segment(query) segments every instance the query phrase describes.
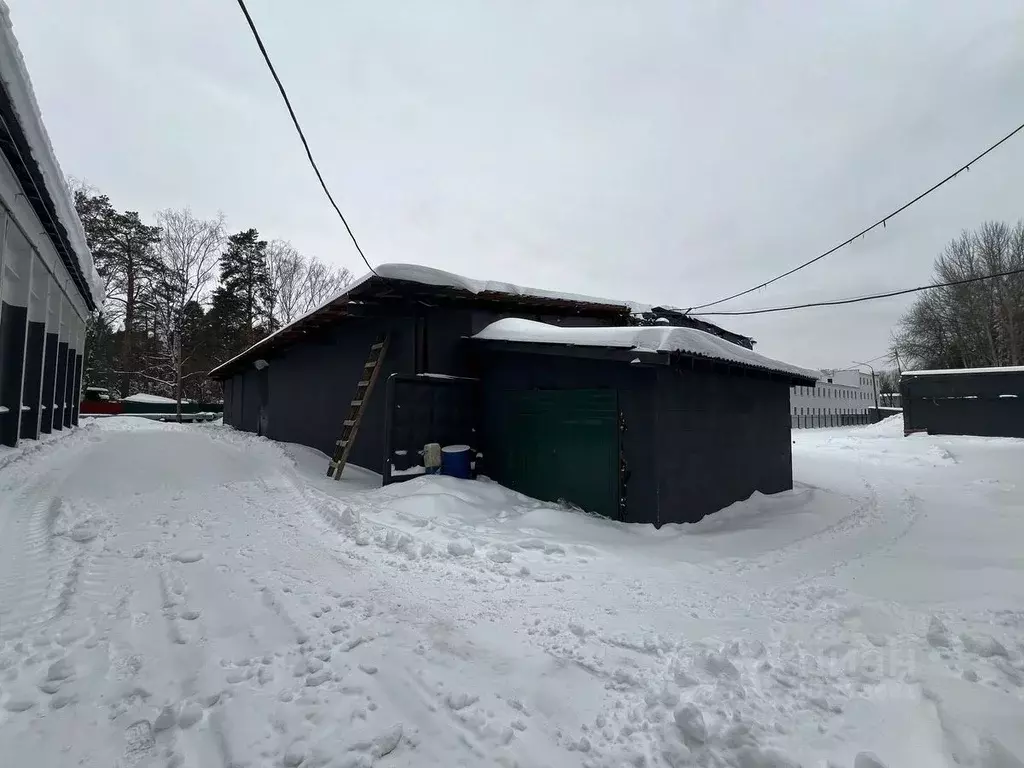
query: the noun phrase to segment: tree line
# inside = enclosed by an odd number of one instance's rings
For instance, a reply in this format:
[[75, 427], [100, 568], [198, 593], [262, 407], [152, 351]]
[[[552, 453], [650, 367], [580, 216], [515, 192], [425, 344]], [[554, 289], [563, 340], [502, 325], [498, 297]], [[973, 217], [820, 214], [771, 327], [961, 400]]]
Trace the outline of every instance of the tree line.
[[1002, 222], [987, 222], [971, 232], [966, 230], [948, 244], [935, 261], [934, 284], [943, 284], [1018, 270], [1022, 272], [997, 278], [931, 289], [920, 294], [900, 321], [893, 335], [893, 358], [898, 357], [905, 368], [932, 369], [1010, 366], [1024, 365], [1024, 219], [1013, 225]]
[[87, 359], [83, 375], [85, 386], [106, 388], [123, 397], [139, 392], [207, 402], [221, 398], [220, 387], [205, 376], [212, 368], [246, 349], [259, 339], [324, 303], [352, 281], [350, 271], [301, 254], [287, 240], [263, 240], [255, 227], [230, 233], [223, 215], [204, 219], [186, 209], [158, 211], [149, 223], [136, 211], [115, 209], [108, 196], [78, 183], [73, 195], [97, 269], [106, 284], [105, 301], [88, 325]]

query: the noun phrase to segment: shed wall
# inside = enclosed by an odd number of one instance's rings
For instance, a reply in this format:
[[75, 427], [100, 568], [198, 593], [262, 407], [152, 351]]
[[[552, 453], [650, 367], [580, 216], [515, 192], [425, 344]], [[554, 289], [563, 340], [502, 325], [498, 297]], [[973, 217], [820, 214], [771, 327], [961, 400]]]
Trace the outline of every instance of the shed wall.
[[657, 400], [657, 453], [661, 468], [658, 479], [659, 523], [694, 522], [758, 491], [767, 494], [792, 489], [792, 461], [789, 410], [789, 387], [788, 382], [730, 374], [709, 365], [692, 370], [669, 367], [658, 369]]
[[[364, 367], [371, 346], [383, 331], [390, 330], [390, 341], [375, 388], [366, 407], [349, 462], [379, 472], [383, 469], [385, 415], [385, 381], [391, 373], [412, 373], [414, 365], [414, 321], [409, 318], [348, 318], [338, 324], [289, 347], [279, 355], [268, 359], [268, 392], [269, 412], [267, 436], [275, 440], [300, 443], [332, 455]], [[245, 384], [245, 415], [242, 428], [254, 432], [259, 404], [258, 387], [255, 378]], [[255, 411], [249, 416], [250, 402]]]
[[239, 428], [246, 431], [253, 432], [257, 431], [260, 401], [257, 383], [257, 372], [254, 367], [242, 374], [243, 382], [242, 386], [241, 409]]
[[223, 411], [223, 422], [228, 425], [232, 425], [231, 415], [232, 401], [232, 393], [234, 377], [226, 379], [222, 383]]
[[[505, 393], [535, 389], [568, 390], [616, 389], [624, 428], [619, 438], [628, 473], [624, 489], [623, 520], [631, 522], [655, 522], [657, 514], [657, 464], [654, 452], [654, 409], [650, 407], [654, 391], [655, 373], [652, 368], [628, 365], [621, 362], [538, 354], [506, 353], [487, 349], [480, 353], [481, 377], [481, 434], [484, 473], [490, 471], [486, 456], [498, 450], [502, 436], [495, 433], [492, 425], [500, 422], [501, 402]], [[503, 483], [503, 478], [496, 476], [495, 480]]]
[[244, 374], [240, 373], [235, 375], [231, 379], [231, 401], [229, 409], [227, 401], [225, 403], [225, 415], [227, 422], [236, 428], [241, 429], [241, 415], [244, 380]]

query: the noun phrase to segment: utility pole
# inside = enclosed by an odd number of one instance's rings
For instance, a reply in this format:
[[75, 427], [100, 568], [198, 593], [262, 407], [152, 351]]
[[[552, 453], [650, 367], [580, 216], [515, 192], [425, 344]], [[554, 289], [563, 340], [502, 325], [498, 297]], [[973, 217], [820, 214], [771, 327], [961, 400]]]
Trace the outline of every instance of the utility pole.
[[898, 372], [902, 376], [902, 369], [901, 362], [899, 356], [898, 349], [895, 347], [893, 347], [893, 355], [897, 364]]
[[878, 390], [876, 380], [876, 376], [874, 368], [868, 363], [853, 361], [856, 365], [864, 365], [870, 369], [872, 377], [872, 385], [876, 410], [880, 415], [879, 406]]

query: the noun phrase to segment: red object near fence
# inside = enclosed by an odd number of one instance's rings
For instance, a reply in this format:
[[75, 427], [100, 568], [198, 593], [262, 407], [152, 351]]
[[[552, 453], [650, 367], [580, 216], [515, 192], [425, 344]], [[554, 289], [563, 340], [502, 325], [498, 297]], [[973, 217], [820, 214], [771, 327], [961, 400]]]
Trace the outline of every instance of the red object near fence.
[[123, 413], [124, 407], [119, 401], [99, 400], [82, 400], [80, 407], [80, 415], [117, 415]]
[[109, 391], [105, 388], [95, 387], [87, 387], [80, 405], [80, 415], [117, 415], [124, 412], [124, 406], [119, 400], [111, 399]]

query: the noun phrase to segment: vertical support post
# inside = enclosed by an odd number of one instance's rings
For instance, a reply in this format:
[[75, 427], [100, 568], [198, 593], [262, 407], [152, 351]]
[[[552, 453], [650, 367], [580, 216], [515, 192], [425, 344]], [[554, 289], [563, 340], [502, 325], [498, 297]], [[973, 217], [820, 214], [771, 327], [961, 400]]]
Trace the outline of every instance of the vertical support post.
[[22, 399], [25, 369], [26, 335], [33, 255], [31, 246], [23, 233], [10, 221], [6, 229], [3, 249], [5, 253], [4, 270], [5, 274], [0, 309], [2, 332], [0, 336], [0, 443], [9, 446], [16, 446], [19, 440], [22, 411]]
[[39, 435], [41, 415], [42, 391], [42, 380], [44, 357], [45, 326], [50, 278], [49, 273], [38, 253], [33, 251], [26, 335], [26, 362], [23, 376], [22, 407], [20, 437], [24, 439], [37, 439]]
[[79, 330], [74, 375], [74, 397], [72, 411], [72, 424], [77, 427], [79, 423], [79, 414], [82, 397], [82, 384], [85, 348], [86, 337], [87, 333], [86, 328], [87, 320], [79, 318]]
[[75, 398], [74, 386], [76, 379], [76, 365], [78, 350], [78, 343], [79, 330], [82, 320], [75, 312], [69, 325], [69, 333], [67, 359], [67, 374], [66, 378], [63, 417], [63, 427], [68, 428], [72, 427]]
[[46, 325], [44, 339], [44, 354], [41, 401], [40, 406], [41, 416], [40, 433], [47, 434], [52, 432], [57, 370], [57, 354], [63, 291], [52, 275], [48, 279], [49, 285], [47, 303]]
[[66, 293], [61, 293], [61, 318], [57, 349], [57, 368], [52, 419], [52, 427], [57, 430], [63, 430], [64, 422], [64, 409], [67, 392], [67, 368], [70, 326], [73, 315], [73, 311]]

